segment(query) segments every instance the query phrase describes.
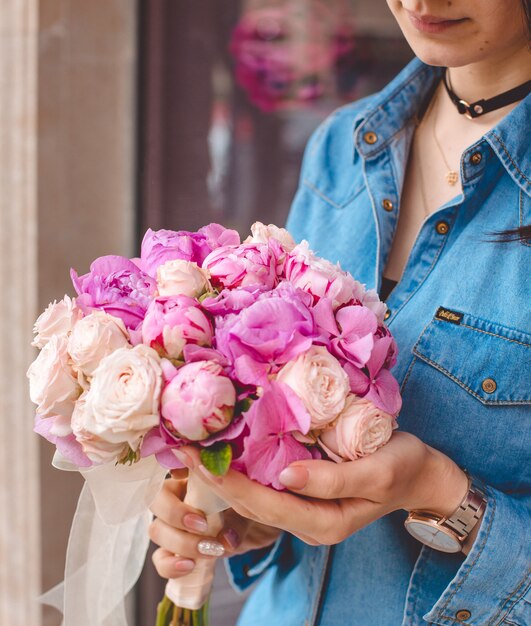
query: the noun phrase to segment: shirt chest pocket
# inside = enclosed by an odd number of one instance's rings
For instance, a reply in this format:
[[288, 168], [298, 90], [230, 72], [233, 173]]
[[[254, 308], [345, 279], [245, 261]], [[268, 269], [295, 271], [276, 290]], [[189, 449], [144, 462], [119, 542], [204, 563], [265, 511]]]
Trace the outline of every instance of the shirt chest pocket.
[[452, 311], [441, 307], [422, 333], [413, 349], [415, 358], [410, 375], [403, 389], [405, 420], [405, 427], [419, 436], [422, 440], [445, 453], [461, 465], [495, 486], [511, 490], [530, 485], [531, 410], [531, 336], [459, 311]]

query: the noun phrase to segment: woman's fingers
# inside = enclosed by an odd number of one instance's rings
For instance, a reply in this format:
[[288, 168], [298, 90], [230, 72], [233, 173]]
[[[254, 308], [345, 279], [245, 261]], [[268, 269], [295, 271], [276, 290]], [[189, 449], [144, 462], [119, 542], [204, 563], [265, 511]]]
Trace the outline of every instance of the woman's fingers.
[[157, 495], [150, 508], [156, 517], [163, 521], [168, 525], [180, 529], [185, 529], [191, 532], [198, 533], [207, 533], [207, 522], [203, 513], [183, 503], [182, 500], [186, 491], [186, 481], [172, 479], [168, 479], [161, 490]]
[[180, 557], [162, 548], [159, 548], [153, 553], [152, 558], [153, 563], [159, 575], [163, 578], [169, 579], [176, 578], [189, 574], [195, 566], [194, 560]]
[[195, 559], [203, 557], [219, 557], [225, 555], [226, 549], [222, 542], [213, 537], [199, 536], [183, 530], [178, 529], [169, 525], [160, 519], [156, 519], [150, 524], [149, 531], [150, 539], [156, 544], [173, 554], [184, 558]]

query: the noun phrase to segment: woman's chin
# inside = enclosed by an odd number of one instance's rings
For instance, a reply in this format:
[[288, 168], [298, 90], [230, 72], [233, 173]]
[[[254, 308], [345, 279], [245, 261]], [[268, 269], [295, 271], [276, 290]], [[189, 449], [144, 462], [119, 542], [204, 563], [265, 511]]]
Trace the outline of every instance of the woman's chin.
[[482, 52], [478, 51], [464, 49], [462, 42], [453, 44], [438, 42], [413, 41], [407, 40], [410, 46], [417, 57], [427, 65], [445, 67], [461, 67], [475, 63], [482, 59]]

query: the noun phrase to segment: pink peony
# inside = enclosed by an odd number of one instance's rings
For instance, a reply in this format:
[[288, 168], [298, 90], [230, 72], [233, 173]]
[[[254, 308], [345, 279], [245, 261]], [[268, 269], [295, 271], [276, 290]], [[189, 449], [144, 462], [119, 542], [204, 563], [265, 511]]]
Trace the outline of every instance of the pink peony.
[[137, 329], [142, 320], [148, 306], [155, 291], [156, 283], [133, 262], [121, 256], [105, 256], [97, 259], [91, 264], [89, 273], [79, 277], [75, 270], [71, 269], [71, 277], [78, 296], [76, 303], [86, 315], [96, 309], [100, 309], [123, 320], [127, 328]]
[[70, 426], [70, 418], [67, 425], [64, 418], [60, 416], [43, 418], [38, 413], [35, 418], [34, 431], [56, 446], [58, 452], [66, 459], [79, 468], [91, 467], [92, 463], [85, 453], [84, 453], [80, 444], [76, 439]]
[[275, 246], [262, 243], [250, 243], [237, 246], [227, 246], [216, 249], [204, 260], [203, 267], [209, 271], [213, 285], [232, 289], [236, 287], [258, 284], [263, 285], [268, 289], [272, 289], [278, 282], [277, 267], [279, 256], [283, 253], [278, 242]]
[[321, 337], [329, 346], [331, 351], [339, 358], [349, 362], [356, 367], [363, 367], [370, 358], [378, 329], [378, 320], [373, 311], [364, 306], [356, 305], [343, 307], [334, 313], [332, 303], [329, 298], [323, 298], [315, 306], [312, 311], [316, 325], [321, 333]]
[[223, 373], [223, 369], [219, 364], [209, 361], [199, 361], [182, 366], [163, 391], [161, 402], [161, 413], [167, 429], [176, 436], [191, 441], [200, 441], [227, 427], [233, 417], [236, 400], [236, 391], [230, 379]]
[[254, 304], [238, 313], [217, 320], [215, 335], [217, 350], [224, 354], [232, 365], [236, 378], [245, 383], [262, 385], [267, 382], [269, 374], [277, 372], [282, 366], [310, 348], [315, 334], [314, 325], [306, 294], [295, 289], [288, 283], [281, 283], [276, 289], [260, 295]]
[[311, 459], [312, 455], [309, 449], [295, 439], [293, 434], [299, 432], [306, 435], [310, 426], [310, 417], [300, 399], [288, 386], [272, 381], [266, 387], [262, 396], [252, 404], [246, 415], [246, 421], [249, 428], [249, 435], [245, 438], [243, 455], [238, 460], [238, 465], [244, 467], [249, 478], [279, 490], [284, 489], [278, 478], [283, 469], [295, 461]]
[[232, 313], [237, 313], [255, 303], [259, 296], [267, 290], [263, 285], [255, 284], [244, 287], [240, 287], [233, 289], [224, 289], [216, 296], [205, 298], [200, 305], [211, 314], [222, 316]]
[[171, 297], [162, 297], [154, 299], [148, 309], [142, 327], [142, 335], [144, 343], [164, 353], [171, 358], [181, 359], [185, 344], [191, 343], [203, 346], [211, 346], [212, 338], [212, 328], [211, 324], [195, 299], [185, 296], [173, 296]]
[[322, 432], [319, 437], [319, 442], [324, 450], [334, 461], [339, 462], [346, 460], [355, 460], [373, 453], [388, 442], [397, 424], [393, 416], [376, 407], [372, 402], [364, 398], [358, 398], [354, 395], [349, 395], [345, 408], [339, 417], [335, 427]]
[[392, 415], [397, 415], [402, 405], [399, 385], [393, 375], [384, 367], [386, 362], [389, 358], [389, 354], [393, 354], [396, 349], [396, 345], [392, 337], [388, 336], [377, 340], [375, 344], [370, 357], [366, 364], [367, 373], [350, 363], [346, 363], [344, 367], [349, 377], [351, 392], [370, 400], [380, 409]]
[[169, 261], [179, 259], [194, 262], [200, 266], [211, 251], [221, 246], [236, 245], [240, 244], [240, 237], [236, 231], [227, 229], [218, 224], [211, 224], [202, 228], [197, 232], [163, 230], [155, 231], [149, 229], [144, 237], [141, 248], [141, 268], [152, 277], [156, 276], [157, 268]]
[[318, 257], [308, 248], [308, 243], [304, 241], [293, 249], [288, 255], [285, 262], [285, 277], [297, 287], [311, 294], [316, 302], [320, 299], [325, 297], [330, 299], [334, 309], [341, 305], [360, 299], [365, 293], [363, 286], [348, 273], [343, 271], [338, 265], [334, 265], [326, 260]]

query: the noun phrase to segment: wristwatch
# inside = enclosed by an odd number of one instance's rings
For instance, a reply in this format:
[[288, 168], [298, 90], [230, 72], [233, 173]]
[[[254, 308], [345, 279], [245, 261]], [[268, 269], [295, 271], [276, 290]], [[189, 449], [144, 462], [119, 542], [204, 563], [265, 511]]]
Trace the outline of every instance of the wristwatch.
[[467, 474], [469, 483], [467, 494], [455, 512], [448, 517], [428, 511], [411, 511], [404, 524], [408, 532], [415, 538], [427, 546], [440, 551], [450, 553], [456, 553], [462, 550], [463, 544], [472, 530], [482, 518], [487, 504], [487, 498], [480, 484]]

